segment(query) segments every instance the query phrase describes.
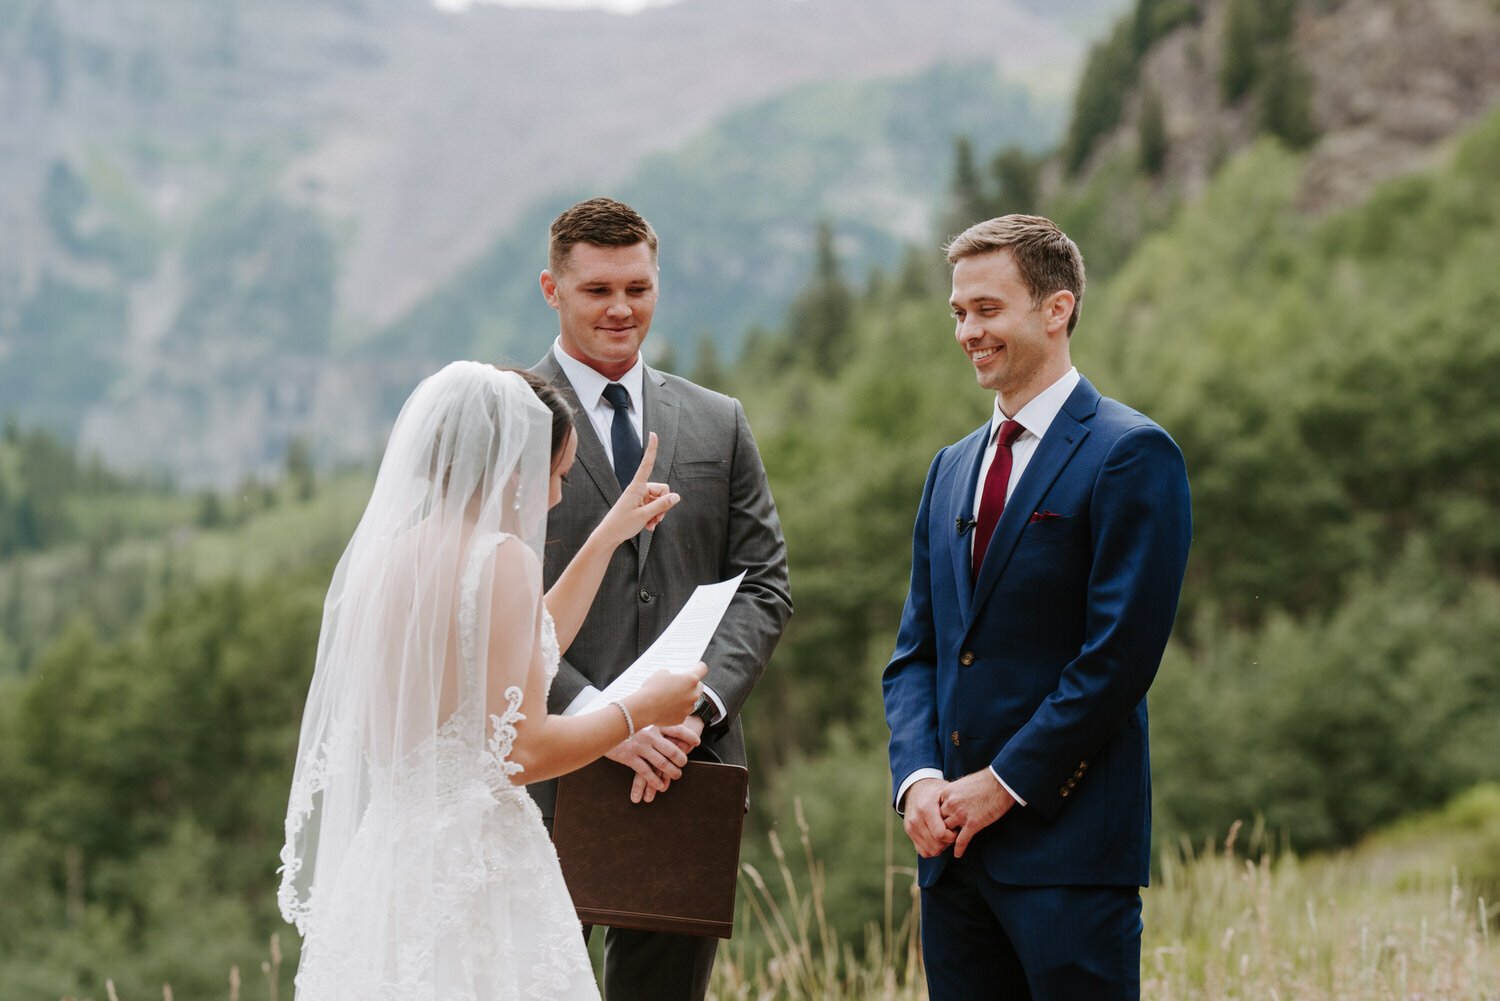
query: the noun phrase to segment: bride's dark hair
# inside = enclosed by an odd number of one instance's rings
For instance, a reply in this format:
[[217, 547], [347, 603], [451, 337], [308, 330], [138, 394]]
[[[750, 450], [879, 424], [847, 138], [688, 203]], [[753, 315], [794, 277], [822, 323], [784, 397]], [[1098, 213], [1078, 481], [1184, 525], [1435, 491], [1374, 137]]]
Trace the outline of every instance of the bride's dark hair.
[[[570, 406], [547, 381], [527, 370], [499, 365], [491, 365], [497, 371], [514, 373], [522, 378], [551, 413], [550, 448], [550, 461], [555, 464], [561, 455], [569, 435], [574, 431], [574, 419]], [[439, 479], [437, 467], [443, 452], [444, 425], [440, 422], [437, 429], [428, 461], [428, 477]], [[442, 471], [440, 476], [443, 493], [447, 493], [452, 473], [452, 457]], [[497, 439], [490, 442], [492, 449], [498, 443]], [[498, 419], [497, 415], [492, 413], [490, 418]]]
[[543, 378], [527, 370], [497, 366], [502, 371], [514, 372], [522, 377], [532, 388], [538, 397], [548, 408], [552, 415], [551, 438], [551, 458], [555, 462], [561, 454], [569, 436], [574, 430], [574, 418], [571, 408], [558, 392]]

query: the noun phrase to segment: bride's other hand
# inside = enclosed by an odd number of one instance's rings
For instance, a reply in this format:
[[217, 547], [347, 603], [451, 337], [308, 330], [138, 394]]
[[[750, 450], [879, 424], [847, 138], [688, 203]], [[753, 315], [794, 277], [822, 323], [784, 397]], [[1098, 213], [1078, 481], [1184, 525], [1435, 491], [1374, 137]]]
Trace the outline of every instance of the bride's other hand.
[[631, 767], [635, 773], [630, 796], [632, 803], [651, 802], [657, 794], [665, 791], [673, 780], [680, 778], [687, 763], [687, 749], [663, 733], [662, 727], [675, 727], [687, 720], [702, 690], [701, 682], [706, 673], [706, 664], [700, 662], [687, 672], [661, 670], [656, 672], [634, 693], [626, 698], [633, 723], [637, 728], [635, 734], [605, 753], [607, 757]]
[[654, 529], [681, 497], [670, 489], [668, 484], [649, 481], [658, 447], [657, 436], [653, 431], [648, 437], [641, 461], [634, 477], [622, 492], [621, 496], [596, 529], [608, 541], [617, 546], [645, 529]]
[[639, 702], [639, 709], [635, 710], [637, 727], [652, 726], [667, 727], [682, 723], [692, 711], [702, 690], [701, 682], [706, 674], [706, 665], [700, 662], [686, 671], [658, 670], [645, 681], [634, 696]]

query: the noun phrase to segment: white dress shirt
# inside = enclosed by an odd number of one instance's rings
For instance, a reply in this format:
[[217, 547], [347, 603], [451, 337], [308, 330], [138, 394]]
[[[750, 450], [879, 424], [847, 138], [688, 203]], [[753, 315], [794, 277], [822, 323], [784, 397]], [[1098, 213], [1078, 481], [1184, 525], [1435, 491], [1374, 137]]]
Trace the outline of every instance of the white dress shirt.
[[[1000, 409], [997, 395], [992, 415], [988, 443], [975, 485], [972, 510], [977, 517], [985, 481], [996, 454], [999, 428], [1007, 419], [1014, 420], [1025, 430], [1011, 444], [1012, 464], [1006, 495], [1008, 501], [1043, 437], [1080, 380], [1078, 370], [1074, 367], [1009, 418]], [[904, 811], [904, 801], [908, 790], [916, 782], [925, 778], [945, 778], [937, 768], [923, 768], [915, 771], [902, 782], [896, 797], [898, 811]], [[990, 767], [990, 772], [1019, 805], [1025, 806], [1026, 802]], [[969, 532], [971, 555], [977, 533]]]
[[574, 358], [561, 347], [560, 338], [554, 342], [552, 352], [571, 384], [613, 468], [612, 433], [615, 410], [613, 406], [603, 395], [604, 388], [612, 381], [617, 382], [625, 388], [630, 400], [629, 418], [638, 439], [644, 447], [646, 439], [643, 423], [643, 401], [644, 366], [639, 352], [632, 367], [618, 380], [609, 380], [585, 363]]
[[[630, 400], [629, 417], [638, 438], [644, 446], [646, 439], [643, 417], [644, 364], [639, 352], [632, 367], [617, 380], [608, 379], [586, 364], [574, 358], [563, 349], [559, 338], [553, 343], [552, 352], [571, 384], [613, 468], [612, 436], [615, 408], [603, 395], [604, 388], [613, 380], [625, 388]], [[575, 715], [599, 693], [599, 689], [589, 685], [584, 687], [564, 711], [563, 715]], [[702, 689], [714, 706], [714, 723], [725, 716], [723, 701], [706, 683]]]

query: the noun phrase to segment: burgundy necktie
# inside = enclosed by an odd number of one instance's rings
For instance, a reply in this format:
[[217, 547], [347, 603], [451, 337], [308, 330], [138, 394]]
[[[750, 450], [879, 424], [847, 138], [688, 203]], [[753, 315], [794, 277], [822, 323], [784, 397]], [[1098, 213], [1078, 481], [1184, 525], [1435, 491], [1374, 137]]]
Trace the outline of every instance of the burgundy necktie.
[[1014, 420], [1007, 420], [999, 427], [995, 454], [987, 474], [983, 489], [977, 518], [972, 559], [972, 575], [977, 578], [988, 544], [1003, 511], [1013, 463], [1011, 445], [1026, 430]]

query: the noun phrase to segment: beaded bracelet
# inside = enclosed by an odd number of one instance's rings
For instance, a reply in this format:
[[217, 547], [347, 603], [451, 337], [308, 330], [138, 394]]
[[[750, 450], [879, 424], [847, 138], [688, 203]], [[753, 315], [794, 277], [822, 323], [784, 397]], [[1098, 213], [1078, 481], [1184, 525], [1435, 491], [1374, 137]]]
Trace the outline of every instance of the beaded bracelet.
[[627, 739], [633, 738], [636, 732], [636, 728], [631, 713], [621, 700], [614, 699], [610, 702], [617, 707], [622, 715], [627, 725], [629, 732]]

